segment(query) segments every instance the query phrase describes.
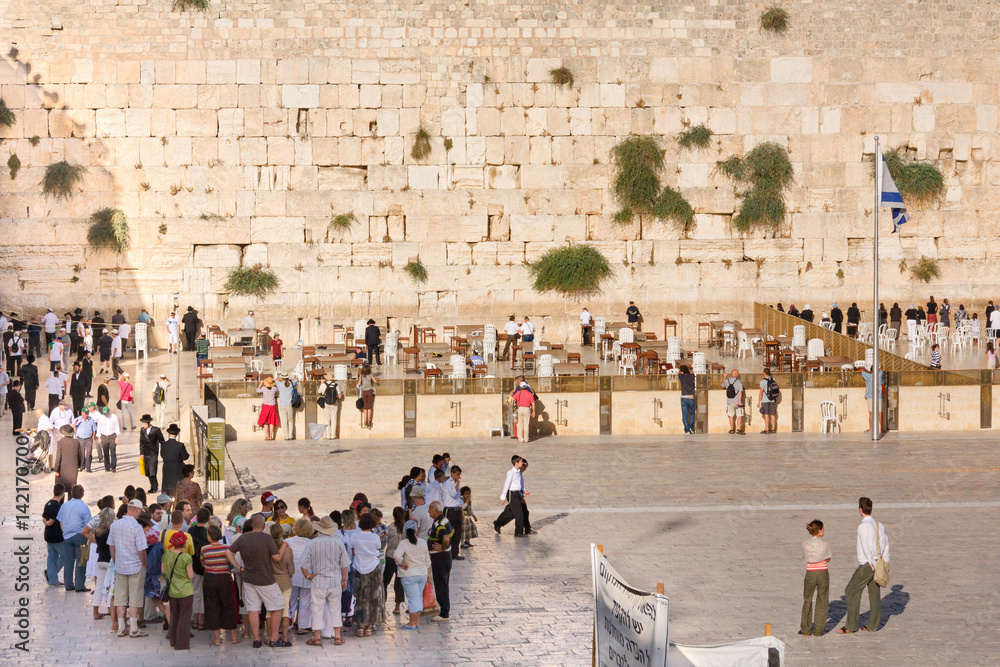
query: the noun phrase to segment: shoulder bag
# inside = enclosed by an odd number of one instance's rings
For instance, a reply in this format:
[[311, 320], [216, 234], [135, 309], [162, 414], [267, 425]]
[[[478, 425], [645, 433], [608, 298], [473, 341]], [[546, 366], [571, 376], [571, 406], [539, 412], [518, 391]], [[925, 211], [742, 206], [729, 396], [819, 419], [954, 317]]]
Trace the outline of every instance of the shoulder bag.
[[874, 572], [874, 580], [877, 585], [884, 588], [888, 585], [890, 578], [890, 565], [888, 561], [884, 560], [880, 542], [880, 525], [877, 521], [876, 532], [878, 555]]
[[167, 603], [170, 599], [170, 594], [171, 580], [180, 556], [180, 552], [175, 556], [175, 561], [171, 569], [171, 577], [165, 577], [166, 583], [160, 594], [160, 601]]

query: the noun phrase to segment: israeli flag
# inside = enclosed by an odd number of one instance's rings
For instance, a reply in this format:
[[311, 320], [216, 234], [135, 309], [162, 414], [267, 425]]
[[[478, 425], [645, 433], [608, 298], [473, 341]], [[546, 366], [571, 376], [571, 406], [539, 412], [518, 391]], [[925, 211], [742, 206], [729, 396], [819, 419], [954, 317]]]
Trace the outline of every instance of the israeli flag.
[[908, 222], [908, 217], [905, 204], [893, 180], [883, 155], [879, 150], [879, 158], [882, 172], [880, 202], [880, 206], [891, 208], [893, 217], [893, 233], [898, 232], [901, 226]]

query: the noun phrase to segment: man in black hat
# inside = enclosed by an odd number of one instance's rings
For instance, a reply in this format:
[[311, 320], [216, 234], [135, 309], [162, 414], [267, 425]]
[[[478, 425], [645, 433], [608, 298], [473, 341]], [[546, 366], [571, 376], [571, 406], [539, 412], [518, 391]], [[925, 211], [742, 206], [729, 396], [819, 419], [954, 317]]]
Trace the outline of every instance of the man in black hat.
[[370, 364], [373, 362], [378, 365], [381, 365], [380, 344], [380, 331], [374, 319], [368, 319], [365, 331], [365, 343], [367, 347], [367, 358]]
[[190, 351], [194, 350], [198, 327], [198, 315], [192, 306], [188, 306], [187, 311], [182, 318], [182, 322], [185, 336], [185, 350]]
[[141, 424], [139, 446], [140, 454], [143, 458], [145, 473], [150, 483], [149, 494], [158, 492], [157, 474], [158, 470], [158, 458], [161, 446], [165, 441], [161, 429], [152, 425], [153, 418], [148, 414], [143, 414], [140, 420]]
[[169, 495], [173, 494], [177, 482], [184, 478], [183, 471], [184, 462], [189, 458], [189, 454], [184, 444], [178, 441], [176, 437], [181, 431], [176, 423], [171, 423], [167, 429], [167, 434], [171, 437], [161, 444], [160, 453], [163, 463], [163, 477], [162, 490]]
[[56, 444], [57, 450], [53, 469], [57, 482], [71, 488], [76, 484], [82, 464], [80, 443], [74, 438], [75, 432], [73, 426], [66, 424], [59, 428], [60, 437]]

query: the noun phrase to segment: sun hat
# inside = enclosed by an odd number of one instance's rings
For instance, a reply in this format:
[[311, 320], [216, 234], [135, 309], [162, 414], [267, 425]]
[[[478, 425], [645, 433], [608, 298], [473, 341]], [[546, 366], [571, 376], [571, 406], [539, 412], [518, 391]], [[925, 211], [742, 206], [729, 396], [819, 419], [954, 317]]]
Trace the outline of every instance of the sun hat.
[[168, 494], [162, 493], [157, 496], [156, 500], [158, 504], [163, 505], [172, 501], [172, 499]]
[[411, 489], [409, 494], [411, 498], [415, 497], [424, 498], [425, 494], [423, 487], [417, 486], [413, 486]]
[[137, 499], [133, 499], [128, 502], [128, 507], [133, 508], [143, 509], [143, 502]]
[[322, 518], [316, 527], [316, 531], [324, 535], [332, 535], [336, 532], [337, 528], [336, 524], [331, 517], [327, 516]]

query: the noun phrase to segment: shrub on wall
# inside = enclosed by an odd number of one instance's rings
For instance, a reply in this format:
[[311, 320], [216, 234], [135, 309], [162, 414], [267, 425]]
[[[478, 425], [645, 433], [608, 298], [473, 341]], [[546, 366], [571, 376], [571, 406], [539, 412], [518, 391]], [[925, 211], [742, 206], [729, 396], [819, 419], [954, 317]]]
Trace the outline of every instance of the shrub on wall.
[[72, 165], [64, 161], [49, 165], [46, 169], [42, 183], [43, 192], [47, 195], [52, 195], [57, 198], [66, 199], [73, 195], [73, 189], [82, 179], [86, 168], [78, 165]]
[[681, 148], [689, 148], [693, 146], [704, 148], [709, 146], [711, 142], [712, 131], [704, 124], [688, 128], [681, 132], [678, 138], [678, 143]]
[[414, 160], [421, 161], [428, 157], [431, 153], [430, 135], [421, 124], [416, 134], [411, 152], [411, 156]]
[[623, 223], [630, 221], [634, 214], [647, 214], [665, 220], [670, 219], [681, 225], [687, 230], [694, 221], [692, 208], [680, 193], [668, 187], [661, 189], [659, 175], [664, 163], [664, 154], [659, 138], [653, 135], [627, 137], [612, 149], [611, 159], [614, 171], [612, 182], [612, 191], [616, 200], [622, 207], [613, 217], [614, 222]]
[[87, 242], [96, 249], [108, 248], [121, 255], [129, 247], [130, 243], [129, 231], [126, 216], [120, 209], [104, 208], [94, 213], [91, 217], [91, 223], [87, 236]]
[[417, 259], [409, 261], [403, 268], [403, 269], [415, 282], [420, 283], [426, 282], [428, 275], [427, 270], [418, 257]]
[[275, 291], [279, 286], [279, 280], [275, 274], [258, 263], [251, 267], [237, 267], [230, 272], [224, 290], [233, 294], [253, 296], [260, 298], [271, 292]]
[[793, 169], [786, 149], [772, 141], [757, 146], [742, 158], [734, 156], [717, 163], [716, 170], [737, 182], [746, 185], [746, 189], [738, 194], [742, 201], [740, 210], [733, 218], [732, 223], [740, 232], [746, 232], [755, 227], [762, 226], [776, 230], [785, 219], [786, 213], [783, 191], [793, 180]]
[[940, 269], [936, 260], [922, 256], [916, 265], [911, 268], [911, 273], [914, 278], [928, 284], [933, 279], [940, 277]]
[[[905, 202], [912, 202], [918, 204], [925, 204], [943, 196], [946, 190], [943, 176], [938, 168], [932, 164], [908, 161], [903, 155], [903, 147], [898, 147], [889, 150], [884, 153], [885, 162], [896, 185]], [[874, 178], [875, 160], [872, 164], [872, 173]]]
[[549, 74], [553, 83], [559, 86], [567, 85], [572, 87], [574, 83], [574, 77], [571, 71], [567, 67], [563, 66], [561, 67], [550, 70]]
[[0, 126], [11, 127], [16, 123], [16, 114], [8, 108], [4, 100], [0, 97]]
[[332, 214], [328, 227], [332, 230], [342, 233], [349, 231], [354, 223], [358, 221], [353, 212], [349, 213], [333, 215]]
[[761, 15], [760, 24], [762, 29], [767, 31], [779, 33], [784, 33], [787, 29], [789, 15], [785, 10], [776, 6], [772, 6]]
[[7, 164], [9, 171], [10, 177], [12, 180], [16, 178], [18, 172], [21, 167], [21, 162], [18, 156], [14, 152], [8, 159]]
[[194, 9], [202, 11], [206, 10], [208, 4], [207, 0], [174, 0], [173, 8], [179, 11], [185, 11], [189, 9]]
[[551, 290], [567, 294], [584, 294], [597, 292], [602, 282], [613, 274], [612, 270], [606, 258], [592, 246], [572, 244], [564, 247], [550, 249], [536, 262], [529, 266], [530, 273], [534, 278], [533, 288], [537, 291], [542, 292]]

